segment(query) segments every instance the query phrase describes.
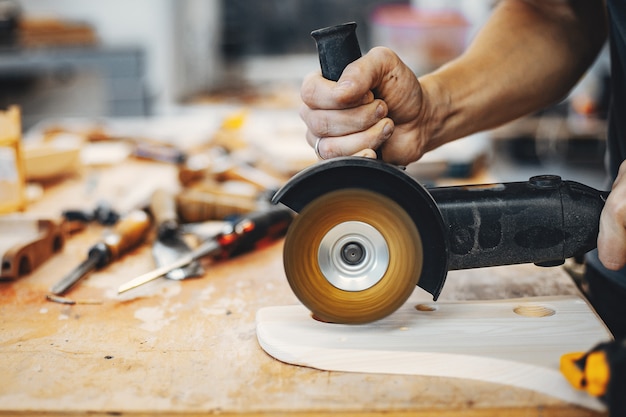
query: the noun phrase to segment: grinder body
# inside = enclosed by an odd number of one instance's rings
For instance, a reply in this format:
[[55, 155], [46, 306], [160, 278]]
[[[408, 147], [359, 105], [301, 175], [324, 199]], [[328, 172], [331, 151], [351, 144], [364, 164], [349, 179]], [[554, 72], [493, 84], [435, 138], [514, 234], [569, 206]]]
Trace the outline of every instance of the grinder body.
[[563, 181], [560, 177], [552, 175], [542, 175], [530, 178], [528, 182], [520, 182], [434, 188], [429, 190], [441, 213], [445, 225], [449, 259], [449, 270], [524, 263], [533, 263], [543, 266], [561, 265], [565, 259], [582, 255], [596, 247], [600, 214], [607, 194], [573, 181]]
[[[287, 278], [296, 295], [320, 320], [347, 323], [359, 323], [377, 320], [395, 311], [408, 297], [416, 284], [438, 299], [449, 270], [526, 263], [548, 266], [562, 264], [566, 258], [582, 255], [596, 246], [600, 213], [608, 194], [575, 182], [563, 181], [558, 176], [536, 176], [525, 182], [506, 183], [453, 187], [425, 188], [400, 168], [379, 160], [357, 157], [343, 157], [317, 163], [298, 173], [273, 196], [273, 204], [282, 203], [300, 214], [290, 227], [285, 242], [284, 262]], [[323, 76], [336, 81], [347, 64], [361, 56], [353, 23], [312, 32], [318, 46]]]
[[318, 163], [298, 173], [274, 195], [272, 202], [283, 204], [298, 212], [323, 195], [339, 190], [362, 189], [383, 195], [396, 202], [409, 216], [419, 232], [422, 242], [421, 253], [423, 265], [417, 285], [433, 295], [436, 301], [443, 287], [448, 271], [492, 266], [531, 263], [543, 266], [560, 265], [568, 258], [581, 256], [596, 247], [600, 215], [608, 193], [571, 181], [563, 181], [560, 177], [551, 175], [536, 176], [525, 182], [517, 182], [429, 188], [424, 187], [397, 167], [378, 160], [356, 157], [342, 157]]

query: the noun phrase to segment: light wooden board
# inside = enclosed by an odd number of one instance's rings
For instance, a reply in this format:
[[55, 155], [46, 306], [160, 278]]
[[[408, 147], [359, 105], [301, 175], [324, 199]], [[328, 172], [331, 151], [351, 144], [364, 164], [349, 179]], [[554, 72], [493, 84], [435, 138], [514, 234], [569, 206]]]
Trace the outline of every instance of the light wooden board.
[[541, 297], [483, 302], [447, 302], [418, 304], [408, 303], [391, 316], [374, 323], [363, 325], [343, 325], [323, 323], [313, 319], [304, 306], [283, 306], [262, 308], [257, 314], [257, 337], [262, 348], [270, 355], [283, 362], [325, 370], [355, 372], [434, 376], [472, 379], [514, 386], [546, 393], [562, 400], [596, 410], [602, 410], [603, 406], [598, 400], [570, 387], [559, 371], [560, 356], [568, 352], [588, 350], [597, 343], [612, 337], [585, 302], [577, 296], [558, 297]]

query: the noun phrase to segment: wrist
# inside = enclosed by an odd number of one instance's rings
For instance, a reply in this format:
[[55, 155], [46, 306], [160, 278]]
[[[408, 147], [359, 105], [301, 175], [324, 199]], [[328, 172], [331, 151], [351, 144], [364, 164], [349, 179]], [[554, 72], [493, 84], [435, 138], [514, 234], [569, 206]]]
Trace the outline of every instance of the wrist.
[[457, 112], [454, 108], [454, 104], [449, 90], [435, 73], [431, 73], [418, 78], [422, 91], [422, 101], [416, 123], [416, 128], [419, 135], [423, 137], [424, 146], [423, 146], [425, 153], [440, 146], [457, 138], [454, 134], [455, 129], [454, 124], [455, 116]]

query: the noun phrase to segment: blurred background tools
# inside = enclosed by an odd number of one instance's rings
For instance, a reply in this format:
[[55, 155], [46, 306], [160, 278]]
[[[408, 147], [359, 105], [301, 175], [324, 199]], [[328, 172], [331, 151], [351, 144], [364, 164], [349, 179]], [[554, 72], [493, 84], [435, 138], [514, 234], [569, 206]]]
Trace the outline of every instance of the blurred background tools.
[[66, 236], [63, 223], [52, 219], [37, 218], [25, 215], [15, 214], [0, 217], [0, 258], [1, 264], [0, 279], [16, 279], [29, 273], [55, 254], [61, 251], [64, 245]]
[[106, 234], [100, 242], [91, 247], [85, 260], [61, 280], [52, 286], [49, 291], [53, 295], [62, 295], [75, 285], [79, 281], [93, 270], [103, 268], [115, 260], [119, 259], [123, 254], [137, 246], [143, 241], [149, 229], [151, 222], [149, 217], [145, 211], [140, 210], [136, 210], [123, 217], [115, 226], [111, 232]]
[[[176, 201], [174, 195], [164, 189], [160, 188], [153, 193], [151, 198], [150, 209], [153, 216], [157, 230], [157, 235], [152, 246], [152, 253], [157, 267], [168, 265], [187, 255], [192, 252], [191, 248], [183, 238], [177, 215], [176, 206]], [[194, 260], [188, 264], [179, 268], [174, 269], [165, 274], [165, 278], [179, 280], [192, 277], [197, 277], [203, 275], [204, 270], [198, 260]]]
[[192, 156], [183, 164], [179, 166], [179, 179], [182, 185], [188, 185], [193, 182], [210, 177], [220, 181], [236, 180], [245, 182], [251, 184], [261, 191], [268, 190], [276, 191], [282, 185], [282, 181], [265, 171], [254, 167], [240, 160], [231, 154], [225, 148], [217, 146], [204, 153]]
[[62, 214], [65, 219], [70, 222], [75, 222], [88, 223], [93, 221], [106, 226], [114, 225], [119, 220], [120, 216], [119, 212], [113, 208], [111, 204], [104, 200], [99, 202], [93, 210], [68, 209], [63, 211]]
[[626, 369], [626, 340], [602, 342], [587, 352], [577, 352], [566, 354], [561, 357], [560, 370], [574, 388], [585, 391], [606, 403], [609, 409], [610, 416], [622, 416], [626, 415]]
[[206, 257], [217, 259], [224, 259], [253, 249], [284, 235], [293, 218], [293, 212], [283, 207], [275, 207], [270, 209], [251, 213], [228, 224], [222, 231], [212, 238], [205, 241], [187, 255], [172, 263], [161, 267], [135, 278], [119, 287], [118, 293], [123, 293], [163, 276], [169, 272], [188, 265], [194, 261]]

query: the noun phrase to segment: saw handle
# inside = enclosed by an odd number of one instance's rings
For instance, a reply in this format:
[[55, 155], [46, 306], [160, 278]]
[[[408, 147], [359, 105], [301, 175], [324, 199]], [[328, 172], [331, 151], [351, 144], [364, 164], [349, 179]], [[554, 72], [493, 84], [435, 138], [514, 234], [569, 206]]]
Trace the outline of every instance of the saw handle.
[[519, 182], [451, 187], [432, 188], [428, 190], [436, 202], [444, 220], [448, 249], [448, 270], [454, 270], [525, 263], [534, 263], [540, 266], [554, 266], [562, 264], [566, 258], [580, 256], [596, 247], [600, 215], [609, 192], [603, 192], [573, 181], [562, 181], [560, 177], [553, 175], [541, 175], [530, 178], [528, 182]]
[[311, 32], [311, 36], [315, 39], [319, 57], [322, 74], [326, 79], [333, 81], [338, 81], [343, 71], [347, 65], [361, 57], [361, 52], [356, 34], [356, 23], [350, 22], [345, 24], [319, 29]]

